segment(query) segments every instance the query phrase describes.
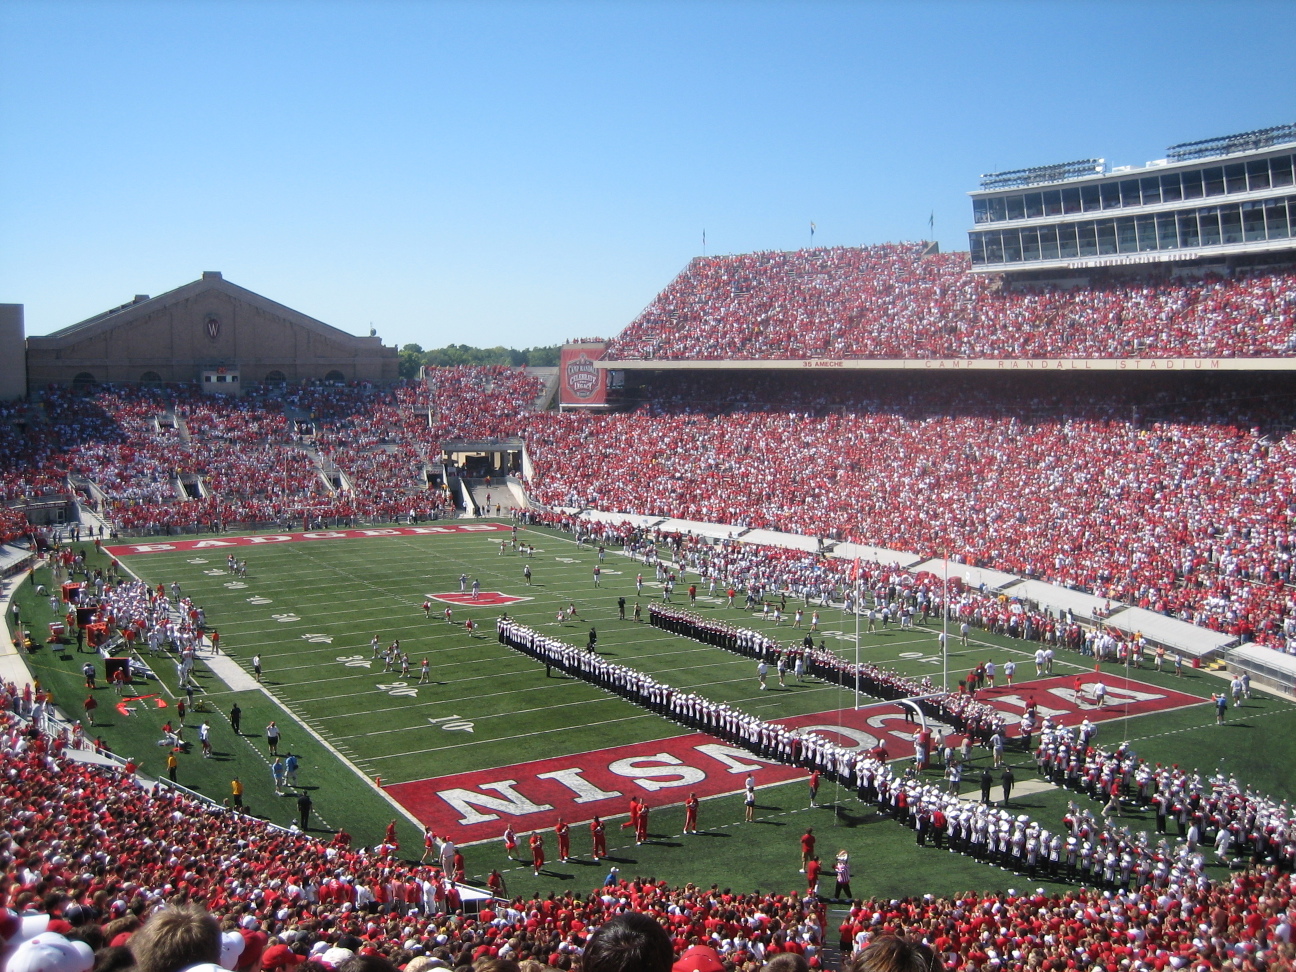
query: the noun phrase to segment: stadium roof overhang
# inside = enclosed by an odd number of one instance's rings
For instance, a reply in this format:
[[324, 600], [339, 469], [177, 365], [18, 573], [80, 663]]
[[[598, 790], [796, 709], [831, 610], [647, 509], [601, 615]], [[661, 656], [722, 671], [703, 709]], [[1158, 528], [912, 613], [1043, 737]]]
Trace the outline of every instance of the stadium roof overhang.
[[1132, 356], [1121, 358], [913, 358], [891, 359], [848, 358], [842, 359], [695, 359], [673, 360], [645, 359], [605, 359], [595, 362], [596, 368], [610, 370], [658, 371], [719, 370], [742, 371], [799, 370], [958, 371], [1033, 371], [1052, 372], [1075, 371], [1173, 372], [1188, 371], [1296, 371], [1296, 357], [1166, 357]]

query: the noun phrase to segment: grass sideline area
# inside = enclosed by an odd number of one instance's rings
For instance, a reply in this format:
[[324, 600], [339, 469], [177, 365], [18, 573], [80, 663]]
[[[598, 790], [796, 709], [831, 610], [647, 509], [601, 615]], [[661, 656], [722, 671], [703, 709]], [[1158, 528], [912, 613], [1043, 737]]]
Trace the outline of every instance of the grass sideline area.
[[[651, 571], [609, 547], [597, 589], [591, 575], [599, 554], [559, 532], [527, 528], [519, 536], [537, 550], [526, 562], [505, 543], [509, 533], [464, 533], [273, 543], [233, 548], [249, 565], [246, 578], [225, 571], [226, 549], [154, 552], [123, 557], [120, 563], [153, 585], [176, 583], [204, 609], [227, 657], [250, 673], [252, 656], [261, 654], [264, 676], [258, 688], [236, 692], [200, 662], [197, 675], [207, 709], [184, 719], [192, 750], [182, 756], [178, 782], [220, 800], [236, 774], [246, 783], [245, 802], [257, 814], [284, 825], [296, 819], [295, 793], [273, 794], [263, 728], [274, 719], [284, 732], [279, 751], [299, 754], [301, 785], [312, 793], [320, 832], [345, 827], [359, 843], [376, 844], [389, 820], [396, 819], [403, 857], [419, 857], [422, 835], [372, 780], [388, 785], [682, 736], [683, 728], [582, 682], [558, 676], [495, 641], [494, 620], [501, 610], [570, 643], [583, 645], [594, 626], [603, 657], [768, 719], [850, 708], [853, 696], [845, 688], [813, 681], [760, 692], [752, 661], [617, 618], [617, 598], [626, 597], [631, 618], [639, 572], [644, 574], [643, 605], [660, 594]], [[465, 850], [470, 881], [500, 867], [513, 894], [594, 887], [614, 863], [622, 873], [745, 890], [802, 890], [798, 838], [813, 826], [825, 861], [840, 847], [851, 851], [856, 896], [1003, 890], [1026, 886], [1026, 878], [955, 854], [915, 846], [913, 833], [827, 785], [812, 809], [800, 778], [760, 790], [755, 823], [744, 825], [741, 796], [723, 795], [703, 802], [700, 835], [682, 835], [683, 808], [657, 805], [646, 844], [637, 847], [615, 817], [608, 821], [609, 862], [590, 860], [588, 830], [573, 826], [573, 862], [559, 865], [551, 831], [546, 836], [551, 866], [537, 879], [527, 863], [509, 862], [498, 840]], [[1225, 774], [1280, 799], [1296, 799], [1296, 705], [1259, 693], [1220, 727], [1207, 704], [1102, 724], [1099, 742], [1129, 738], [1140, 756]], [[147, 659], [160, 679], [148, 686], [169, 703], [121, 716], [100, 672], [96, 733], [151, 774], [162, 776], [166, 750], [156, 744], [180, 691], [172, 659]], [[882, 631], [861, 636], [861, 658], [908, 674], [940, 676], [936, 626]], [[979, 661], [1017, 659], [1019, 682], [1033, 679], [1033, 645], [974, 631], [971, 647], [950, 647], [950, 684]], [[69, 714], [80, 715], [84, 692], [75, 645], [60, 653], [43, 646], [27, 660]], [[430, 619], [421, 608], [428, 595], [458, 593], [461, 575], [488, 591], [526, 599], [503, 607], [451, 604], [453, 624], [441, 616], [446, 603], [433, 600]], [[1085, 802], [1067, 790], [1043, 789], [1014, 798], [1011, 806], [1056, 829], [1069, 799]], [[1205, 698], [1227, 684], [1209, 673], [1189, 670], [1183, 679], [1144, 670], [1138, 680]], [[40, 633], [53, 615], [32, 584], [51, 584], [43, 568], [15, 594], [25, 621]], [[826, 644], [853, 658], [854, 622], [837, 609], [821, 609]], [[384, 647], [398, 637], [412, 658], [411, 675], [384, 671], [369, 647], [375, 635]], [[773, 627], [759, 617], [700, 596], [696, 610], [756, 628]], [[1033, 757], [1014, 749], [1009, 754], [1021, 790], [1035, 777]], [[1061, 652], [1057, 670], [1066, 675], [1093, 670], [1093, 661]], [[204, 761], [195, 740], [203, 718], [211, 721], [214, 757]], [[972, 789], [988, 754], [975, 750], [963, 789]], [[227, 713], [236, 700], [243, 712], [241, 737], [231, 732]], [[1133, 830], [1151, 830], [1151, 820], [1134, 813], [1127, 821]], [[559, 623], [558, 610], [574, 602], [578, 620]], [[777, 635], [787, 643], [804, 635], [785, 624]], [[1108, 684], [1119, 685], [1124, 671], [1108, 665]], [[418, 685], [420, 662], [429, 660], [429, 682]], [[93, 566], [109, 559], [85, 543]], [[470, 616], [479, 628], [470, 636], [462, 623]]]

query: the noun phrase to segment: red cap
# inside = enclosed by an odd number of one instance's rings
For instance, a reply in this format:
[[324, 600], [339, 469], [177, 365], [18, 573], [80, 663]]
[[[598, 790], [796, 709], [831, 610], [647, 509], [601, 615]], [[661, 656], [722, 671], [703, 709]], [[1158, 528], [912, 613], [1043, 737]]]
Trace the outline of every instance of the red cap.
[[707, 946], [695, 945], [686, 950], [672, 966], [672, 972], [724, 972], [724, 966], [715, 950]]
[[303, 961], [302, 957], [297, 955], [285, 944], [280, 943], [265, 950], [262, 957], [262, 968], [268, 970], [276, 970], [282, 968], [290, 968]]
[[237, 961], [236, 969], [245, 970], [255, 967], [264, 950], [268, 939], [265, 933], [259, 931], [243, 930], [241, 932], [245, 940], [245, 946]]

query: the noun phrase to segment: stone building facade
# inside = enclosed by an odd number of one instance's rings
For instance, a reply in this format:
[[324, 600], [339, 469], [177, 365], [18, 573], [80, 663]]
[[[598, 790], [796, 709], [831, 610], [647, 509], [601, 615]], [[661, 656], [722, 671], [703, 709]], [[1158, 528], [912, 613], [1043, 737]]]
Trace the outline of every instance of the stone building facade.
[[395, 347], [384, 347], [377, 336], [357, 337], [225, 280], [220, 272], [208, 271], [197, 280], [154, 298], [141, 294], [128, 303], [45, 336], [26, 338], [27, 387], [34, 392], [52, 383], [60, 385], [98, 383], [199, 382], [206, 390], [237, 394], [243, 386], [269, 381], [294, 383], [309, 380], [387, 384], [398, 378], [399, 353]]

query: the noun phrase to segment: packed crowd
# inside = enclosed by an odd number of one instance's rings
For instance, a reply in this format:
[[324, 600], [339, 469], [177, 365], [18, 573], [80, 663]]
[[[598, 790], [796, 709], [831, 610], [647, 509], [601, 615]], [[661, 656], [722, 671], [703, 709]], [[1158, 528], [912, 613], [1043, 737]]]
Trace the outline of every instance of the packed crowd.
[[[475, 916], [455, 907], [454, 887], [440, 868], [403, 861], [395, 844], [355, 849], [343, 832], [326, 841], [187, 798], [164, 787], [145, 789], [129, 771], [72, 760], [65, 739], [45, 737], [14, 714], [32, 707], [32, 696], [8, 683], [0, 694], [0, 892], [11, 910], [0, 913], [1, 953], [40, 930], [87, 943], [88, 951], [124, 945], [163, 907], [198, 904], [219, 918], [240, 970], [302, 968], [302, 972], [332, 970], [353, 955], [385, 957], [398, 966], [464, 968], [481, 959], [535, 960], [542, 967], [576, 969], [590, 935], [617, 913], [650, 915], [666, 929], [676, 954], [702, 944], [714, 949], [726, 970], [750, 972], [779, 953], [796, 952], [818, 966], [828, 927], [822, 900], [793, 893], [741, 894], [725, 889], [611, 877], [588, 895], [492, 898]], [[855, 900], [837, 931], [845, 955], [895, 932], [933, 948], [950, 970], [1062, 971], [1111, 966], [1129, 972], [1291, 969], [1293, 924], [1292, 822], [1285, 807], [1257, 797], [1231, 780], [1202, 781], [1171, 768], [1148, 768], [1126, 751], [1104, 752], [1063, 731], [1045, 730], [1040, 753], [1083, 752], [1087, 775], [1093, 767], [1130, 799], [1154, 800], [1160, 825], [1175, 819], [1188, 840], [1150, 844], [1072, 807], [1054, 834], [990, 805], [953, 802], [939, 786], [929, 790], [865, 754], [852, 769], [859, 793], [913, 829], [917, 840], [964, 851], [1029, 874], [1084, 877], [1089, 886], [1049, 893]], [[1204, 844], [1226, 832], [1234, 843], [1222, 853], [1250, 854], [1258, 864], [1277, 863], [1215, 884], [1201, 874], [1202, 852], [1191, 843], [1197, 829]]]
[[1077, 280], [1075, 286], [1004, 285], [992, 275], [972, 273], [967, 253], [924, 255], [924, 243], [696, 257], [613, 342], [606, 357], [617, 359], [996, 358], [1289, 356], [1296, 350], [1296, 280], [1290, 270], [1194, 279], [1163, 275], [1103, 283]]
[[[770, 383], [762, 403], [750, 400], [751, 382], [709, 381], [704, 402], [683, 398], [669, 382], [634, 411], [610, 415], [534, 412], [539, 380], [511, 368], [438, 369], [428, 386], [404, 384], [391, 389], [288, 389], [228, 404], [179, 390], [105, 390], [88, 397], [52, 390], [21, 438], [10, 425], [0, 443], [10, 460], [0, 484], [12, 501], [82, 477], [107, 496], [99, 508], [123, 532], [164, 532], [182, 528], [431, 517], [451, 511], [454, 500], [441, 488], [429, 488], [425, 471], [448, 438], [524, 437], [532, 465], [531, 496], [544, 506], [668, 516], [857, 542], [958, 560], [1064, 585], [1276, 647], [1296, 646], [1296, 600], [1289, 592], [1296, 533], [1289, 521], [1295, 464], [1285, 432], [1294, 420], [1286, 400], [1268, 395], [1263, 403], [1203, 392], [1201, 399], [1177, 400], [1160, 391], [1071, 394], [1042, 388], [996, 399], [980, 387], [891, 385], [797, 391], [794, 385]], [[842, 591], [842, 562], [732, 541], [712, 545], [692, 537], [678, 553], [741, 590]], [[0, 525], [11, 538], [24, 526], [12, 513]], [[633, 540], [631, 527], [607, 527], [604, 536]], [[993, 623], [1023, 623], [1014, 612]]]
[[188, 528], [219, 529], [228, 525], [434, 517], [452, 505], [443, 491], [430, 489], [424, 471], [428, 448], [408, 433], [419, 428], [398, 388], [304, 386], [300, 388], [252, 388], [244, 398], [212, 397], [189, 388], [104, 388], [88, 394], [51, 387], [26, 412], [22, 436], [12, 421], [0, 428], [0, 453], [6, 461], [0, 480], [4, 500], [15, 501], [47, 493], [72, 493], [124, 532], [164, 532]]
[[1055, 583], [1188, 620], [1237, 637], [1282, 647], [1296, 634], [1296, 603], [1288, 590], [1296, 539], [1286, 512], [1295, 488], [1290, 440], [1268, 432], [1274, 420], [1259, 409], [1201, 402], [1154, 408], [1155, 417], [1139, 418], [1140, 404], [1111, 398], [995, 408], [971, 396], [959, 408], [930, 404], [819, 410], [789, 406], [756, 410], [650, 404], [630, 413], [599, 417], [565, 415], [534, 423], [528, 441], [536, 473], [531, 492], [542, 503], [690, 519], [860, 542], [934, 557], [947, 553], [962, 561]]
[[587, 896], [571, 893], [539, 899], [494, 897], [475, 916], [458, 907], [459, 889], [438, 865], [424, 866], [401, 859], [394, 843], [358, 849], [343, 832], [326, 841], [190, 799], [164, 787], [145, 789], [129, 772], [70, 759], [65, 741], [30, 730], [11, 713], [24, 706], [23, 696], [10, 684], [4, 688], [0, 732], [0, 898], [20, 917], [51, 913], [59, 930], [101, 946], [125, 942], [158, 905], [202, 904], [267, 959], [260, 967], [277, 969], [314, 959], [310, 972], [331, 969], [352, 955], [383, 955], [402, 967], [420, 955], [436, 959], [439, 967], [466, 967], [482, 957], [528, 960], [563, 970], [577, 968], [586, 936], [613, 915], [629, 911], [655, 916], [669, 931], [679, 952], [698, 940], [712, 942], [733, 968], [756, 967], [768, 956], [791, 950], [813, 958], [824, 936], [824, 903], [792, 894], [737, 894], [718, 888], [674, 888], [653, 880], [613, 878]]

